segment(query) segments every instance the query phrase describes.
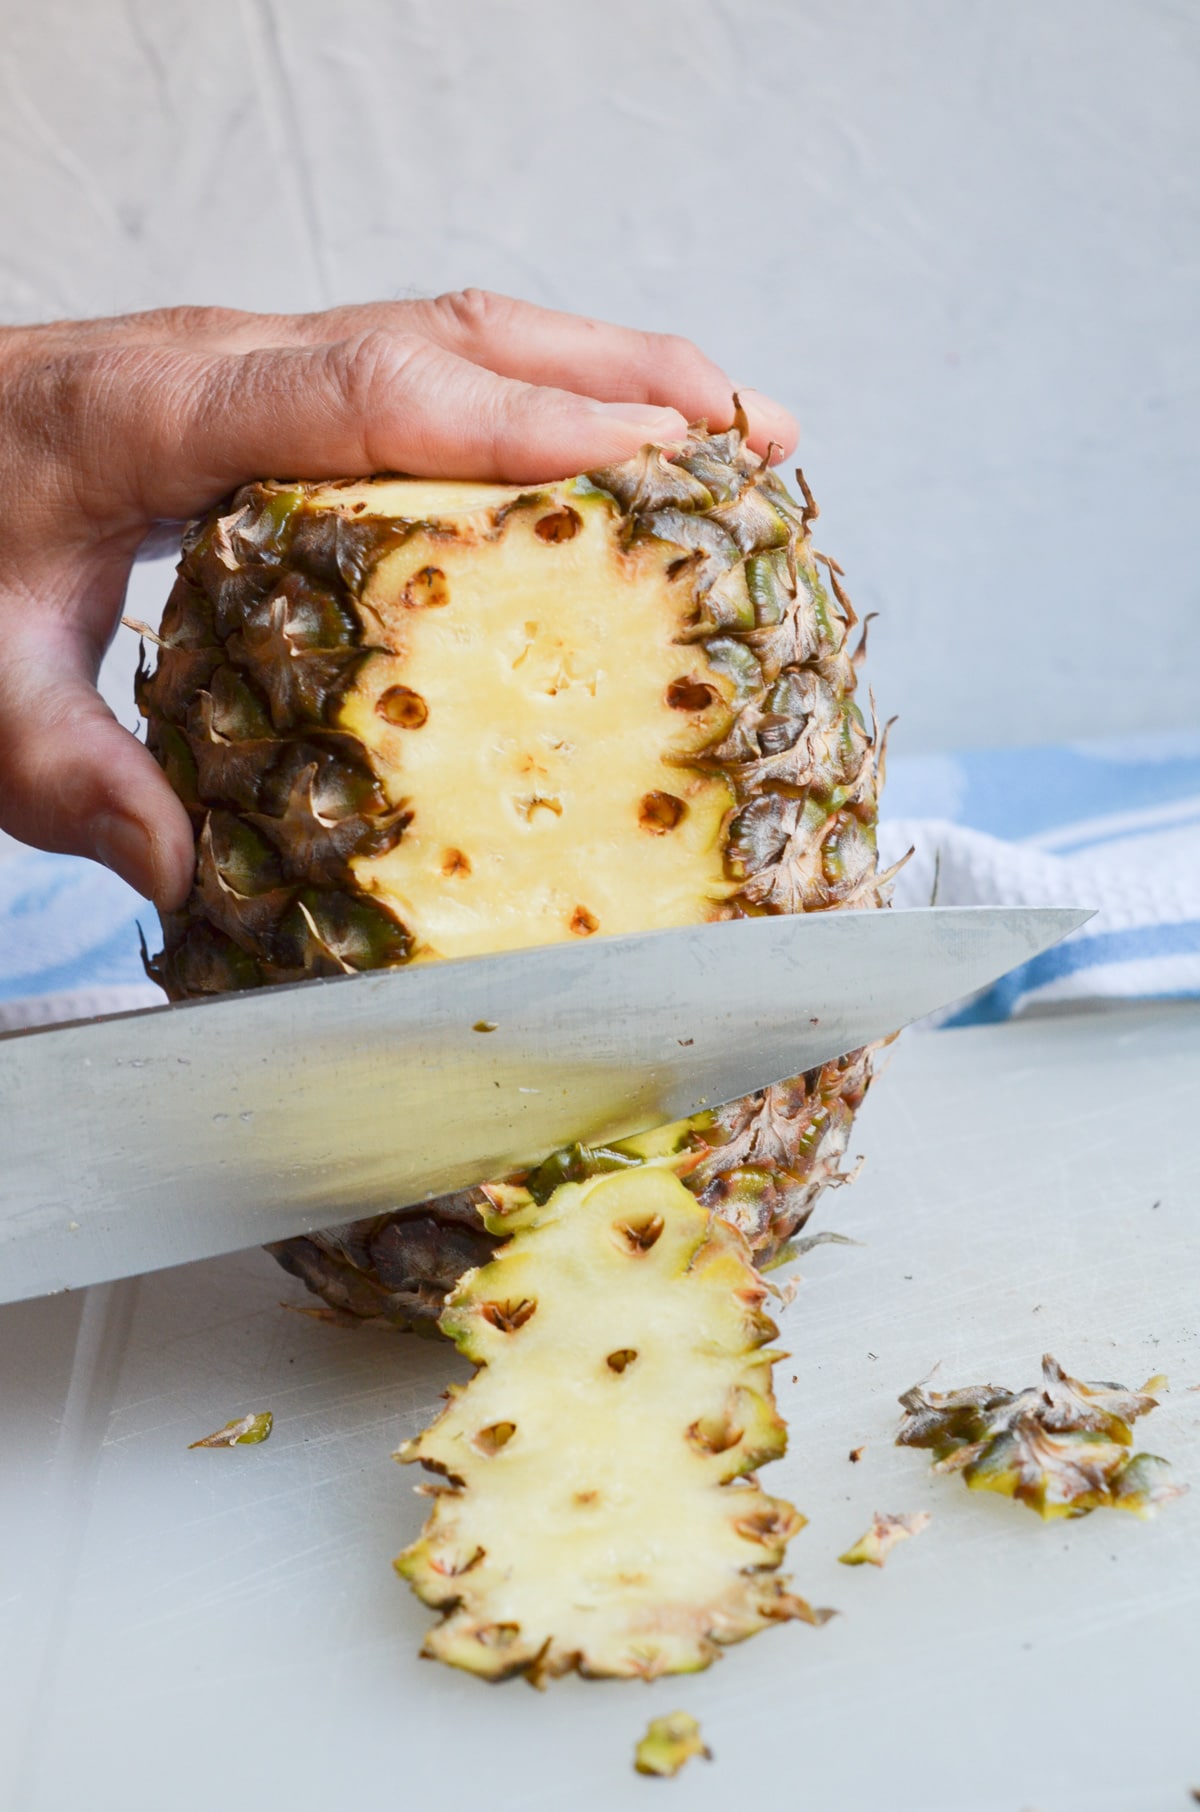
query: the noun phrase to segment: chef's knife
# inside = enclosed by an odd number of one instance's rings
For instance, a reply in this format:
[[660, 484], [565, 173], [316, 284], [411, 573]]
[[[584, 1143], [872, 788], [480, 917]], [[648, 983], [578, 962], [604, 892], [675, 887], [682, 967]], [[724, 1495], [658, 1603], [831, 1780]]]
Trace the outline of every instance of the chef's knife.
[[739, 1097], [868, 1043], [977, 989], [1061, 939], [1091, 914], [1064, 908], [955, 908], [775, 916], [555, 946], [289, 985], [0, 1037], [0, 1302], [106, 1280], [310, 1231], [523, 1169], [568, 1141], [603, 1142]]

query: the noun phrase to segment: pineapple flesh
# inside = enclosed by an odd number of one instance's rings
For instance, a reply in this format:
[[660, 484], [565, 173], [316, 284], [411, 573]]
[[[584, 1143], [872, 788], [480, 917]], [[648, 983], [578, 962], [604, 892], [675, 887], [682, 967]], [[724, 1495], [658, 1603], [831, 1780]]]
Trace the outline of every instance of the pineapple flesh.
[[420, 1539], [397, 1559], [396, 1568], [443, 1618], [426, 1637], [423, 1653], [495, 1681], [523, 1673], [536, 1684], [574, 1669], [587, 1676], [648, 1677], [703, 1669], [727, 1646], [787, 1618], [819, 1623], [827, 1616], [792, 1594], [778, 1570], [787, 1544], [805, 1520], [788, 1504], [763, 1492], [753, 1472], [785, 1450], [786, 1432], [773, 1400], [769, 1342], [778, 1331], [762, 1309], [766, 1292], [744, 1240], [728, 1223], [710, 1214], [665, 1166], [653, 1164], [560, 1186], [543, 1205], [527, 1199], [488, 1218], [506, 1240], [490, 1263], [464, 1277], [450, 1298], [441, 1325], [479, 1369], [432, 1425], [397, 1455], [440, 1474], [433, 1510]]
[[[693, 429], [683, 449], [646, 448], [634, 461], [586, 476], [530, 488], [380, 478], [342, 484], [253, 484], [191, 528], [161, 629], [156, 670], [138, 674], [149, 743], [194, 819], [198, 869], [189, 901], [164, 919], [164, 948], [150, 970], [175, 999], [314, 976], [751, 914], [871, 907], [883, 902], [887, 877], [877, 874], [874, 828], [884, 737], [856, 706], [855, 616], [835, 566], [811, 547], [812, 497], [799, 504], [745, 443], [741, 414], [724, 435]], [[596, 1154], [578, 1147], [519, 1183], [529, 1201], [544, 1202], [557, 1184], [653, 1158], [668, 1163], [698, 1202], [729, 1220], [765, 1260], [802, 1224], [822, 1187], [839, 1179], [851, 1123], [870, 1076], [862, 1051], [644, 1141]], [[431, 1330], [456, 1279], [496, 1250], [487, 1190], [468, 1191], [277, 1245], [275, 1255], [338, 1314]]]

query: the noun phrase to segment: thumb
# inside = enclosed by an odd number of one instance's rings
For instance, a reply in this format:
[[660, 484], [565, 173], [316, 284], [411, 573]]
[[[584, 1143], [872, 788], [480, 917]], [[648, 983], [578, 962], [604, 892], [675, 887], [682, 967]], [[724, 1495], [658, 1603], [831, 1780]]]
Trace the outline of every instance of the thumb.
[[148, 750], [119, 724], [93, 686], [84, 651], [51, 623], [24, 647], [8, 650], [0, 693], [0, 827], [21, 840], [43, 849], [86, 856], [103, 863], [165, 911], [183, 903], [195, 868], [193, 838], [188, 815]]

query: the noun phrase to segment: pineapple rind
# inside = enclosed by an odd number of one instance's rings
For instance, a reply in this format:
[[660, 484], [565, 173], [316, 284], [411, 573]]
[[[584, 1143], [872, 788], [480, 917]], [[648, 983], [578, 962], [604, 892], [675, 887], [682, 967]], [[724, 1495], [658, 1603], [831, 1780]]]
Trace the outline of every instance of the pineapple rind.
[[1168, 1464], [1156, 1455], [1133, 1452], [1133, 1423], [1158, 1405], [1154, 1391], [1166, 1383], [1157, 1377], [1137, 1391], [1104, 1381], [1083, 1381], [1069, 1376], [1050, 1354], [1044, 1354], [1041, 1385], [1018, 1392], [986, 1385], [945, 1393], [929, 1392], [919, 1383], [899, 1399], [905, 1411], [896, 1444], [933, 1450], [935, 1472], [959, 1472], [969, 1488], [1014, 1497], [1048, 1520], [1079, 1517], [1101, 1507], [1113, 1507], [1147, 1518], [1186, 1489], [1167, 1481]]
[[429, 1429], [399, 1451], [402, 1462], [420, 1461], [444, 1479], [423, 1534], [395, 1563], [423, 1601], [444, 1613], [423, 1652], [491, 1680], [525, 1672], [537, 1681], [565, 1672], [645, 1678], [703, 1668], [726, 1646], [788, 1617], [820, 1620], [777, 1573], [788, 1542], [804, 1523], [792, 1506], [763, 1492], [752, 1473], [785, 1450], [786, 1430], [773, 1402], [769, 1341], [777, 1332], [762, 1307], [766, 1292], [740, 1235], [704, 1209], [667, 1167], [652, 1164], [559, 1188], [547, 1202], [522, 1205], [509, 1239], [488, 1265], [466, 1275], [449, 1299], [441, 1326], [480, 1368]]
[[638, 1773], [658, 1777], [674, 1777], [691, 1758], [698, 1756], [711, 1760], [711, 1752], [704, 1742], [697, 1720], [687, 1713], [681, 1711], [651, 1720], [645, 1734], [636, 1746], [634, 1767]]

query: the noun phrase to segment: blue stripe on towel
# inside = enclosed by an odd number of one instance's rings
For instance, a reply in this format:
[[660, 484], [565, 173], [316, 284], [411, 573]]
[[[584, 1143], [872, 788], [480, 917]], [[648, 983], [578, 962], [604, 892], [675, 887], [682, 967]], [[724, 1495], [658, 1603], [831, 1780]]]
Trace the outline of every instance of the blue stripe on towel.
[[946, 817], [1005, 840], [1020, 841], [1081, 820], [1158, 806], [1200, 794], [1200, 735], [1174, 738], [1131, 738], [1123, 755], [1110, 744], [960, 751], [952, 755], [901, 757], [890, 764], [885, 800], [889, 818]]
[[[1192, 732], [1051, 747], [967, 751], [895, 759], [884, 796], [885, 817], [903, 826], [919, 855], [907, 873], [912, 898], [904, 899], [905, 873], [898, 880], [900, 903], [924, 905], [932, 894], [935, 852], [940, 858], [942, 904], [1086, 902], [1101, 909], [1092, 925], [994, 985], [944, 1023], [959, 1027], [1003, 1020], [1042, 997], [1080, 1002], [1136, 993], [1147, 999], [1200, 995], [1200, 733]], [[54, 994], [62, 1000], [98, 988], [146, 987], [137, 946], [139, 917], [153, 949], [159, 940], [152, 910], [116, 876], [88, 861], [5, 847], [0, 858], [0, 1003]]]
[[138, 940], [138, 920], [142, 920], [151, 949], [159, 943], [153, 909], [114, 874], [88, 861], [30, 850], [0, 863], [0, 1002], [94, 987], [145, 985]]
[[[947, 1028], [994, 1023], [1010, 1018], [1023, 997], [1065, 976], [1126, 961], [1200, 954], [1200, 919], [1176, 923], [1143, 925], [1096, 935], [1057, 945], [1000, 979], [982, 995], [942, 1023]], [[1191, 998], [1191, 991], [1175, 990], [1142, 998]]]

